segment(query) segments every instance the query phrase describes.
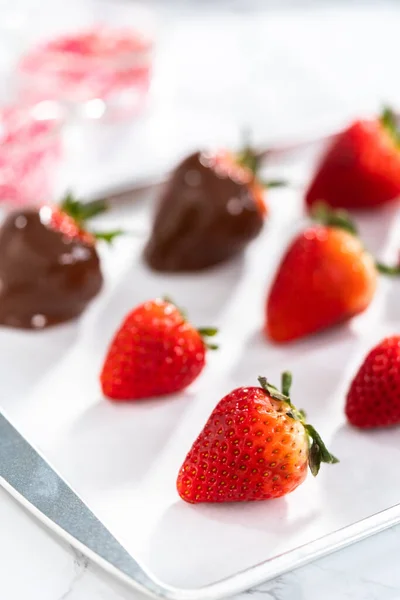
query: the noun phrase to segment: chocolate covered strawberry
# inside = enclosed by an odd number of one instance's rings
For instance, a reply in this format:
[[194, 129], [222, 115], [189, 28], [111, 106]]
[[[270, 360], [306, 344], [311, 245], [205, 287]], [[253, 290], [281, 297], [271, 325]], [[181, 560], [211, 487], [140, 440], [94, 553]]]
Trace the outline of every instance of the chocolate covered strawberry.
[[162, 196], [156, 213], [150, 238], [145, 249], [145, 258], [150, 267], [159, 271], [194, 271], [213, 266], [242, 252], [253, 238], [257, 236], [262, 228], [266, 211], [263, 186], [257, 176], [258, 160], [249, 149], [238, 155], [226, 152], [213, 153], [197, 152], [185, 159], [175, 170]]
[[400, 135], [396, 115], [389, 109], [385, 109], [380, 118], [356, 121], [338, 136], [333, 141], [322, 158], [306, 194], [306, 203], [310, 209], [321, 201], [333, 207], [341, 207], [351, 209], [365, 209], [379, 207], [393, 201], [400, 196]]
[[69, 195], [60, 206], [46, 205], [40, 207], [15, 211], [8, 215], [0, 230], [0, 323], [6, 326], [38, 329], [72, 319], [81, 314], [87, 305], [97, 294], [101, 288], [103, 280], [100, 268], [100, 263], [95, 244], [96, 238], [111, 239], [117, 232], [96, 234], [88, 231], [87, 220], [105, 209], [104, 205], [96, 203], [84, 205]]
[[100, 376], [100, 381], [104, 395], [112, 400], [119, 401], [133, 400], [174, 393], [187, 387], [197, 378], [205, 366], [207, 348], [213, 349], [217, 347], [208, 343], [205, 339], [216, 334], [218, 330], [207, 328], [197, 330], [190, 324], [178, 308], [168, 300], [157, 299], [141, 304], [127, 315], [114, 337], [107, 353]]
[[390, 267], [375, 261], [357, 236], [354, 227], [343, 211], [333, 212], [321, 206], [318, 217], [321, 223], [312, 225], [299, 234], [290, 245], [279, 266], [267, 298], [264, 329], [267, 336], [275, 342], [288, 342], [317, 332], [349, 319], [367, 309], [375, 294], [378, 270], [388, 275], [398, 275], [400, 271], [399, 267]]
[[333, 464], [339, 462], [326, 448], [321, 438], [314, 428], [306, 422], [305, 413], [296, 409], [290, 398], [291, 375], [285, 372], [282, 377], [282, 393], [263, 377], [259, 377], [260, 387], [244, 387], [236, 389], [226, 396], [218, 403], [185, 459], [178, 476], [177, 485], [178, 492], [182, 499], [190, 503], [231, 502], [265, 500], [286, 495], [296, 489], [305, 479], [309, 467], [313, 475], [317, 475], [322, 462]]
[[345, 411], [348, 421], [357, 428], [373, 428], [400, 425], [400, 335], [394, 335], [383, 340], [368, 353], [353, 380], [347, 395]]

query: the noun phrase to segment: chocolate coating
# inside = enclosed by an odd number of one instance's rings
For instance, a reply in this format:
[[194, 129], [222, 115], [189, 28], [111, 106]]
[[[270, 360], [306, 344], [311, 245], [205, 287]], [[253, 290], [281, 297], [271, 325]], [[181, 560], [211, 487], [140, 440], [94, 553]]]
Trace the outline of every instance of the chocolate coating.
[[76, 239], [68, 239], [60, 233], [51, 229], [44, 224], [37, 209], [12, 212], [6, 219], [0, 230], [0, 324], [19, 328], [38, 329], [73, 319], [82, 313], [89, 302], [101, 289], [103, 280], [100, 268], [100, 262], [96, 249]]
[[243, 251], [250, 241], [257, 236], [263, 225], [263, 218], [251, 189], [249, 185], [211, 167], [206, 154], [195, 153], [184, 160], [174, 172], [161, 199], [156, 213], [151, 236], [145, 249], [145, 259], [152, 268], [159, 271], [195, 271], [210, 267], [228, 259]]

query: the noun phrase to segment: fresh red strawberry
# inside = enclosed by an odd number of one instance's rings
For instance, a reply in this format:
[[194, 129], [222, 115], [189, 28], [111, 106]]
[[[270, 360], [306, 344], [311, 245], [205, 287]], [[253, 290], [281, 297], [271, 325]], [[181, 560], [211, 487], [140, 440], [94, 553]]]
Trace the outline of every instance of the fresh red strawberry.
[[96, 241], [100, 239], [109, 242], [122, 233], [121, 230], [117, 230], [108, 232], [88, 232], [87, 225], [88, 220], [106, 211], [108, 206], [102, 201], [96, 201], [88, 203], [83, 203], [76, 199], [69, 193], [59, 205], [45, 205], [40, 208], [40, 219], [43, 224], [52, 229], [59, 232], [67, 238], [81, 241], [90, 246], [94, 246]]
[[369, 352], [353, 380], [347, 395], [345, 411], [350, 424], [360, 428], [369, 428], [390, 426], [400, 424], [400, 336], [396, 335], [385, 339]]
[[365, 249], [342, 212], [335, 213], [323, 211], [324, 225], [314, 225], [306, 229], [291, 243], [278, 269], [267, 299], [266, 308], [265, 333], [272, 340], [278, 342], [287, 342], [316, 332], [348, 319], [365, 310], [373, 299], [377, 284], [377, 268], [389, 274], [390, 268], [374, 262], [373, 258]]
[[203, 338], [217, 334], [217, 329], [195, 329], [184, 317], [174, 304], [166, 300], [156, 299], [140, 305], [127, 315], [112, 341], [105, 360], [100, 377], [101, 384], [104, 395], [113, 400], [121, 401], [138, 399], [169, 394], [182, 390], [192, 383], [199, 376], [205, 365], [205, 357], [207, 348], [215, 349], [215, 346], [206, 343]]
[[308, 465], [313, 475], [317, 475], [321, 462], [334, 463], [339, 462], [327, 449], [315, 429], [305, 421], [305, 413], [294, 408], [289, 396], [291, 377], [288, 372], [282, 375], [282, 394], [264, 378], [259, 377], [260, 387], [243, 387], [234, 390], [219, 402], [188, 454], [178, 475], [177, 488], [182, 499], [191, 503], [253, 501], [280, 497], [294, 490], [306, 479]]
[[352, 209], [359, 209], [379, 207], [400, 197], [400, 138], [395, 115], [391, 110], [386, 109], [380, 118], [372, 120], [361, 120], [354, 123], [336, 138], [327, 150], [320, 163], [306, 194], [306, 204], [311, 208], [318, 202], [324, 202], [333, 207], [340, 207]]

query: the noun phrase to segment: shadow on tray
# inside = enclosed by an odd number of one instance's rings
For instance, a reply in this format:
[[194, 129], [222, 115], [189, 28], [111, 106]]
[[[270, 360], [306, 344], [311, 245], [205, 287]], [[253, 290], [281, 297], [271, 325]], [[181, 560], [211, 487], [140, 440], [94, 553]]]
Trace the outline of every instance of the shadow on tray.
[[21, 402], [23, 402], [26, 395], [62, 359], [77, 339], [79, 331], [79, 321], [75, 321], [41, 331], [27, 331], [1, 328], [0, 360], [2, 364], [7, 366], [2, 372], [2, 406], [7, 409], [9, 402], [14, 408], [16, 399], [21, 395]]
[[152, 273], [140, 260], [133, 265], [129, 277], [125, 277], [117, 287], [109, 301], [103, 308], [99, 317], [100, 327], [94, 326], [93, 330], [97, 338], [96, 343], [103, 346], [108, 343], [110, 339], [126, 314], [143, 301], [159, 297], [168, 296], [180, 307], [186, 311], [190, 321], [197, 326], [215, 326], [218, 322], [219, 315], [232, 294], [235, 286], [239, 283], [244, 266], [245, 257], [241, 256], [228, 263], [202, 273], [180, 275]]
[[[200, 585], [226, 576], [276, 554], [278, 546], [286, 529], [290, 528], [291, 533], [303, 530], [313, 519], [313, 507], [296, 517], [290, 514], [286, 497], [265, 502], [204, 505], [189, 505], [181, 501], [175, 503], [164, 514], [150, 542], [149, 567], [161, 578], [177, 585]], [[166, 561], [168, 553], [173, 554], [173, 559]]]
[[160, 399], [121, 403], [114, 403], [102, 398], [95, 404], [90, 407], [73, 423], [68, 433], [67, 448], [71, 471], [78, 473], [83, 485], [100, 489], [111, 489], [128, 484], [139, 485], [142, 479], [148, 474], [153, 462], [157, 460], [177, 426], [180, 420], [184, 418], [186, 407], [190, 406], [190, 391]]

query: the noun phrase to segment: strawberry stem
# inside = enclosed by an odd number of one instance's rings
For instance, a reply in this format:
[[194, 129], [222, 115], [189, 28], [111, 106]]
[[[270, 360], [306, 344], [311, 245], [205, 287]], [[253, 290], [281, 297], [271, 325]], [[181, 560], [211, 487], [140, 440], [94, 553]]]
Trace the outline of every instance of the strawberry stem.
[[266, 378], [259, 376], [258, 380], [262, 388], [273, 398], [277, 400], [283, 401], [291, 405], [290, 398], [286, 395], [278, 390], [274, 385], [270, 384]]
[[251, 144], [250, 140], [251, 136], [249, 130], [244, 130], [242, 134], [243, 143], [242, 144], [242, 150], [236, 154], [236, 161], [239, 165], [248, 169], [252, 172], [258, 183], [264, 188], [276, 188], [288, 186], [287, 180], [261, 180], [258, 175], [263, 159], [263, 155], [255, 151]]
[[260, 165], [260, 161], [256, 154], [252, 148], [250, 138], [251, 140], [251, 131], [247, 128], [243, 130], [241, 135], [242, 139], [242, 148], [236, 155], [236, 160], [239, 165], [243, 167], [247, 168], [256, 176]]
[[281, 386], [282, 392], [285, 396], [290, 397], [290, 390], [292, 383], [292, 375], [290, 372], [286, 371], [282, 373], [281, 380]]
[[245, 145], [242, 151], [238, 153], [236, 158], [239, 165], [248, 169], [253, 173], [256, 178], [258, 171], [260, 167], [260, 159], [250, 145]]
[[306, 415], [305, 411], [297, 409], [291, 402], [289, 394], [292, 381], [292, 376], [290, 372], [282, 372], [282, 393], [276, 387], [269, 383], [265, 377], [259, 377], [258, 380], [262, 388], [273, 398], [287, 403], [289, 409], [286, 414], [293, 419], [301, 422], [310, 440], [310, 444], [308, 462], [311, 473], [315, 476], [319, 473], [321, 463], [334, 464], [340, 462], [334, 455], [329, 452], [320, 436], [313, 426], [306, 423]]
[[312, 210], [311, 215], [314, 220], [326, 226], [330, 226], [346, 230], [350, 233], [357, 236], [358, 234], [357, 228], [346, 211], [341, 209], [337, 210], [331, 209], [328, 205], [323, 202], [318, 202]]

